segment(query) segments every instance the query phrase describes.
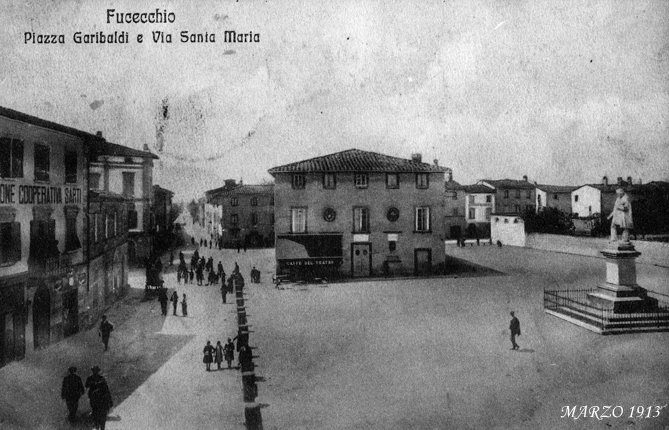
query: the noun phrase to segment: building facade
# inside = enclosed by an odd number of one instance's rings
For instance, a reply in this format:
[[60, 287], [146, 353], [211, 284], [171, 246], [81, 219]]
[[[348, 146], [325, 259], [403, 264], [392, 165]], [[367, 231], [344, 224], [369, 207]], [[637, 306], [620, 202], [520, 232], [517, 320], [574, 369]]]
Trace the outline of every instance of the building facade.
[[273, 168], [268, 171], [275, 179], [275, 218], [277, 272], [309, 277], [313, 275], [355, 277], [401, 274], [425, 275], [437, 272], [445, 260], [443, 221], [444, 215], [444, 178], [445, 168], [421, 162], [420, 154], [414, 154], [411, 159], [404, 159], [366, 151], [352, 149], [345, 151]]
[[87, 291], [86, 243], [87, 171], [87, 142], [96, 136], [0, 107], [0, 365], [77, 332], [79, 327], [78, 315]]
[[493, 188], [495, 192], [495, 203], [493, 211], [495, 213], [521, 214], [529, 210], [534, 211], [536, 198], [535, 195], [536, 186], [528, 181], [527, 176], [524, 176], [522, 180], [507, 179], [497, 180], [486, 179], [478, 181], [478, 184], [487, 186]]
[[465, 199], [465, 213], [467, 226], [466, 231], [467, 238], [485, 238], [490, 237], [491, 215], [495, 207], [496, 194], [494, 189], [489, 186], [483, 185], [464, 185]]
[[142, 262], [153, 254], [154, 249], [153, 232], [155, 228], [155, 218], [152, 214], [153, 202], [153, 161], [159, 157], [148, 151], [146, 144], [143, 150], [138, 150], [105, 141], [99, 133], [99, 140], [95, 146], [91, 148], [90, 177], [90, 189], [122, 195], [131, 202], [127, 217], [129, 231], [128, 242], [128, 252], [130, 261], [136, 264]]
[[453, 179], [452, 173], [450, 170], [446, 172], [448, 179], [445, 184], [444, 201], [444, 232], [447, 239], [458, 239], [464, 236], [467, 225], [465, 217], [466, 211], [466, 202], [465, 187]]
[[239, 184], [218, 191], [209, 198], [211, 204], [220, 207], [221, 231], [221, 242], [223, 247], [232, 247], [245, 245], [251, 247], [272, 246], [274, 242], [274, 184], [251, 185]]
[[571, 193], [578, 187], [570, 186], [549, 185], [543, 184], [537, 184], [535, 192], [536, 199], [535, 203], [536, 211], [538, 212], [544, 208], [548, 207], [557, 209], [564, 213], [568, 214], [572, 214], [572, 200]]

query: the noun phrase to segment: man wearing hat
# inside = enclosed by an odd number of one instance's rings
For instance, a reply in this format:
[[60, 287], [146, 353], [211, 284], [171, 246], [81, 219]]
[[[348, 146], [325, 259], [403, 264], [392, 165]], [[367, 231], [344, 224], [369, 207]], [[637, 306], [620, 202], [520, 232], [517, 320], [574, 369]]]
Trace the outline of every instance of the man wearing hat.
[[78, 403], [79, 399], [85, 392], [84, 386], [81, 379], [77, 374], [77, 367], [70, 367], [68, 370], [68, 374], [63, 380], [61, 391], [61, 398], [65, 400], [68, 410], [68, 420], [72, 423], [75, 421], [78, 408]]
[[91, 368], [92, 375], [87, 378], [85, 385], [88, 390], [88, 395], [92, 412], [92, 417], [96, 429], [103, 430], [105, 429], [106, 420], [109, 409], [113, 406], [112, 398], [106, 381], [104, 377], [100, 375], [100, 368], [96, 365]]

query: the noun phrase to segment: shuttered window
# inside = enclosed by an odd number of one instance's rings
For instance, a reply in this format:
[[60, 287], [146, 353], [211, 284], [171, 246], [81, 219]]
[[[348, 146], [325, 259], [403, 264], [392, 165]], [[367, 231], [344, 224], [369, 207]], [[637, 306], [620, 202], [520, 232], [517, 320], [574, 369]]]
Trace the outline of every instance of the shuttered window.
[[0, 177], [7, 178], [23, 178], [23, 158], [24, 146], [22, 141], [16, 139], [4, 138], [0, 138]]
[[21, 260], [21, 240], [20, 223], [16, 222], [8, 222], [6, 223], [0, 223], [0, 265], [11, 265]]

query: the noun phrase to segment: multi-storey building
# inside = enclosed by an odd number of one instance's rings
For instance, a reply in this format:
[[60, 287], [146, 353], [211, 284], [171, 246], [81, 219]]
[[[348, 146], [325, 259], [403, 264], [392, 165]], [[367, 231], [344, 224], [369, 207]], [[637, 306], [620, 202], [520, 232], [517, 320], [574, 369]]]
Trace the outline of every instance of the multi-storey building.
[[96, 146], [91, 148], [90, 176], [90, 189], [120, 194], [131, 202], [127, 216], [129, 232], [128, 254], [131, 262], [140, 263], [152, 255], [154, 250], [153, 235], [155, 219], [152, 215], [153, 197], [153, 160], [159, 158], [150, 152], [145, 144], [143, 151], [105, 141], [99, 132]]
[[464, 185], [465, 201], [465, 209], [467, 228], [467, 236], [471, 238], [484, 238], [490, 236], [491, 215], [494, 210], [496, 197], [494, 189], [489, 186], [483, 185]]
[[221, 242], [224, 247], [231, 247], [243, 245], [254, 247], [263, 246], [271, 246], [274, 242], [274, 184], [248, 185], [244, 184], [234, 185], [229, 183], [211, 195], [210, 202], [221, 209]]
[[87, 291], [86, 272], [87, 143], [96, 136], [5, 108], [0, 108], [0, 365], [23, 356], [27, 353], [77, 331], [79, 305]]
[[572, 186], [549, 185], [541, 184], [537, 184], [535, 193], [536, 197], [535, 205], [537, 212], [547, 207], [554, 208], [559, 210], [567, 214], [572, 214], [571, 192], [578, 187]]
[[466, 211], [466, 202], [465, 187], [453, 179], [452, 171], [447, 170], [448, 179], [445, 184], [444, 203], [444, 230], [447, 239], [458, 239], [463, 237], [467, 224], [465, 217]]
[[366, 151], [353, 149], [272, 168], [268, 171], [275, 179], [276, 252], [277, 272], [291, 272], [297, 276], [320, 274], [327, 276], [368, 276], [401, 273], [422, 275], [432, 273], [444, 264], [445, 258], [443, 222], [444, 216], [444, 174], [446, 168], [421, 162], [420, 154], [414, 154], [411, 159], [404, 159]]
[[495, 195], [495, 203], [493, 212], [500, 214], [521, 214], [526, 211], [530, 210], [535, 211], [535, 184], [529, 182], [527, 176], [523, 176], [523, 180], [504, 179], [500, 180], [495, 180], [485, 179], [478, 181], [478, 184], [484, 185], [494, 189]]

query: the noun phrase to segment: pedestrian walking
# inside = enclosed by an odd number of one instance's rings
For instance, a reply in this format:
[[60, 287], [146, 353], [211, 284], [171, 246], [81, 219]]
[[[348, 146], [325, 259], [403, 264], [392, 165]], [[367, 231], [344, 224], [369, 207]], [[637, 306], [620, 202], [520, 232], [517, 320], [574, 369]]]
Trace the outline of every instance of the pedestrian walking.
[[233, 342], [229, 337], [226, 344], [224, 347], [224, 357], [228, 365], [228, 369], [232, 368], [231, 367], [231, 364], [234, 359], [234, 351], [235, 347]]
[[224, 269], [221, 261], [219, 261], [217, 267], [217, 272], [219, 277], [224, 273]]
[[77, 374], [77, 367], [69, 367], [67, 376], [63, 380], [61, 390], [61, 397], [66, 403], [68, 410], [68, 419], [70, 423], [74, 423], [76, 419], [76, 415], [78, 408], [78, 403], [81, 396], [85, 393], [85, 389], [81, 379]]
[[99, 335], [102, 339], [104, 346], [104, 350], [106, 351], [108, 350], [108, 346], [110, 335], [114, 328], [112, 324], [107, 320], [107, 318], [104, 314], [101, 318], [101, 322], [99, 328]]
[[113, 404], [112, 397], [109, 388], [105, 379], [100, 373], [100, 369], [97, 365], [91, 368], [92, 375], [87, 378], [85, 385], [88, 390], [88, 395], [92, 412], [92, 416], [95, 428], [101, 430], [105, 429], [107, 415]]
[[215, 349], [211, 344], [208, 340], [203, 350], [203, 363], [205, 363], [206, 367], [206, 371], [210, 371], [211, 369], [211, 364], [213, 361], [213, 356]]
[[214, 361], [217, 365], [217, 370], [221, 370], [221, 364], [223, 361], [224, 355], [224, 351], [223, 346], [222, 346], [220, 341], [217, 341], [217, 344], [215, 348]]
[[222, 303], [225, 304], [226, 304], [226, 296], [228, 291], [228, 287], [226, 284], [225, 274], [223, 272], [223, 276], [221, 278], [221, 285], [220, 289], [222, 298]]
[[168, 300], [167, 293], [167, 289], [161, 286], [158, 290], [158, 299], [160, 303], [161, 308], [161, 312], [163, 316], [167, 316], [167, 306]]
[[177, 314], [177, 306], [179, 298], [178, 299], [178, 294], [175, 289], [172, 294], [170, 298], [171, 303], [172, 301], [173, 309], [173, 315], [176, 316]]
[[182, 316], [185, 317], [188, 315], [187, 310], [187, 305], [186, 294], [184, 293], [182, 297], [182, 303], [181, 301], [182, 309]]
[[194, 279], [195, 274], [192, 268], [191, 269], [189, 273], [189, 276], [190, 284], [192, 284]]
[[233, 273], [233, 274], [238, 273], [239, 273], [240, 269], [238, 264], [239, 263], [235, 262]]
[[512, 345], [512, 350], [515, 350], [519, 348], [516, 342], [515, 337], [521, 335], [520, 323], [513, 310], [510, 314], [512, 318], [510, 322], [510, 327], [509, 325], [510, 333], [510, 338]]

